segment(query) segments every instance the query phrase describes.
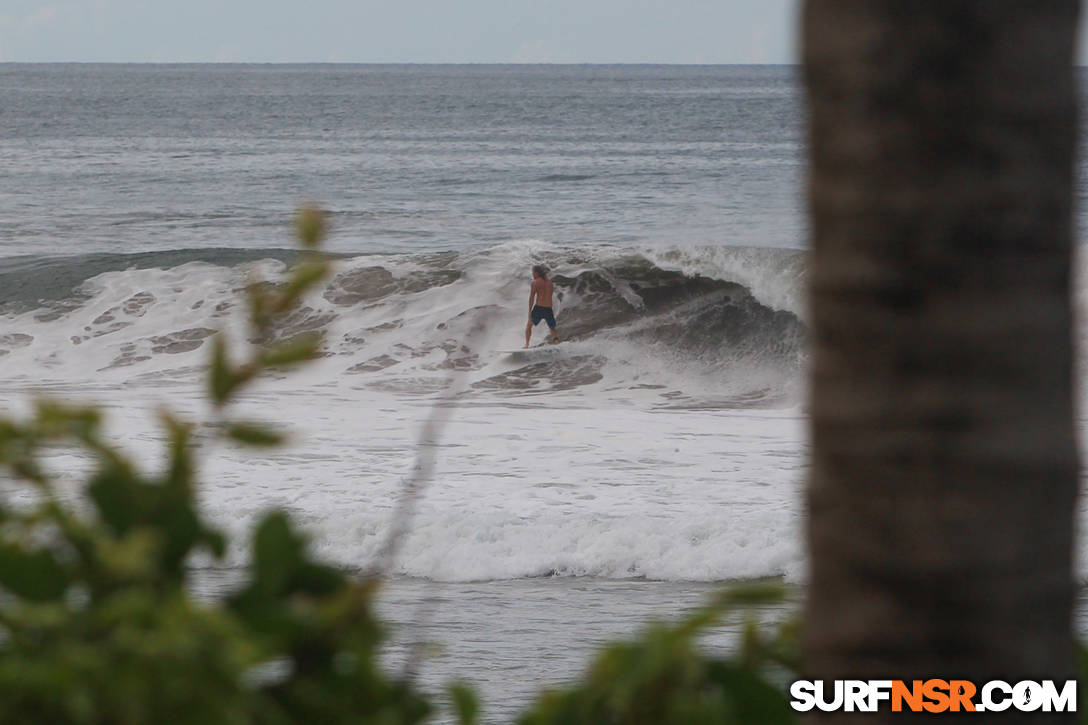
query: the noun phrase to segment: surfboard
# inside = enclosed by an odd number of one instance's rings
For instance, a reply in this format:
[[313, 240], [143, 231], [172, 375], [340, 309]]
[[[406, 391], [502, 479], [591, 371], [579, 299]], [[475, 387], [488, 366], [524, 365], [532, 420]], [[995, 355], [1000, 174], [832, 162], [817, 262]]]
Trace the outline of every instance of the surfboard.
[[528, 348], [522, 348], [498, 350], [494, 351], [496, 354], [511, 355], [521, 355], [538, 354], [544, 351], [557, 349], [559, 345], [548, 343], [544, 343]]

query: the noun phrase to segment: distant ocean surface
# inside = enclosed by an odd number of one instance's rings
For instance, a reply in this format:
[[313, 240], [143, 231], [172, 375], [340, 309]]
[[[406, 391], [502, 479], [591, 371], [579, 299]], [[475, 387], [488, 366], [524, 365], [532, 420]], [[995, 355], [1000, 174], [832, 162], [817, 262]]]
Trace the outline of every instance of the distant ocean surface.
[[803, 246], [800, 206], [800, 107], [794, 69], [775, 67], [559, 66], [0, 65], [0, 140], [5, 182], [0, 190], [0, 254], [11, 255], [169, 250], [214, 247], [257, 249], [291, 245], [285, 220], [301, 198], [319, 199], [334, 215], [332, 249], [351, 253], [406, 252], [475, 248], [530, 238], [557, 245], [622, 244]]
[[[292, 259], [291, 213], [301, 201], [318, 200], [329, 212], [336, 274], [279, 332], [324, 329], [327, 355], [300, 374], [263, 382], [240, 403], [245, 414], [291, 423], [297, 444], [261, 458], [223, 449], [204, 462], [202, 499], [212, 520], [239, 535], [269, 506], [287, 507], [305, 524], [322, 556], [354, 570], [367, 567], [384, 538], [400, 487], [413, 470], [421, 428], [440, 402], [449, 420], [438, 443], [436, 475], [419, 506], [383, 605], [401, 643], [423, 635], [448, 646], [422, 672], [429, 687], [455, 676], [481, 682], [489, 719], [508, 721], [535, 689], [577, 675], [592, 647], [649, 617], [675, 617], [723, 582], [771, 576], [802, 583], [802, 485], [806, 455], [803, 374], [806, 358], [802, 108], [796, 69], [784, 67], [567, 66], [304, 66], [0, 65], [0, 405], [21, 412], [36, 394], [107, 403], [116, 438], [153, 466], [162, 445], [152, 415], [162, 401], [197, 417], [208, 336], [221, 329], [244, 341], [240, 291], [254, 278], [279, 279]], [[522, 345], [531, 264], [547, 264], [558, 288], [559, 347], [521, 357], [497, 353]], [[212, 594], [232, 581], [247, 555], [239, 540], [226, 565], [201, 574]], [[64, 473], [80, 470], [79, 458], [58, 451], [52, 464]], [[416, 622], [419, 599], [435, 599], [434, 613]]]

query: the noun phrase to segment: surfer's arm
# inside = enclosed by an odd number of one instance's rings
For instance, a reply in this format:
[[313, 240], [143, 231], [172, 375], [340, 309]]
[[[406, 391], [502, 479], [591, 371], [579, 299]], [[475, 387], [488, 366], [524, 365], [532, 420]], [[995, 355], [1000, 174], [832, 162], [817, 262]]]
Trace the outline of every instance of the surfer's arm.
[[529, 314], [531, 317], [533, 306], [534, 308], [534, 302], [537, 295], [537, 291], [535, 281], [530, 289], [529, 302]]

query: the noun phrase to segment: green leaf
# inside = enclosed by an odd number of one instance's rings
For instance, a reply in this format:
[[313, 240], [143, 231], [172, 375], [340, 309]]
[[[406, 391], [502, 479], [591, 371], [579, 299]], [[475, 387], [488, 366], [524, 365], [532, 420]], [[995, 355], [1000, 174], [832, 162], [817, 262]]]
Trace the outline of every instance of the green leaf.
[[41, 602], [60, 599], [66, 591], [69, 583], [69, 575], [49, 551], [28, 551], [14, 544], [0, 545], [0, 585], [16, 595], [29, 600]]
[[797, 717], [790, 707], [785, 691], [767, 682], [754, 668], [727, 661], [711, 662], [708, 668], [708, 679], [722, 688], [736, 717], [736, 722], [786, 725], [796, 722]]
[[313, 563], [304, 563], [298, 569], [290, 584], [291, 591], [297, 591], [320, 597], [329, 595], [343, 588], [347, 584], [346, 576], [336, 568]]
[[473, 689], [465, 683], [455, 682], [449, 686], [449, 691], [460, 725], [475, 725], [479, 712], [479, 701]]
[[212, 356], [209, 375], [209, 392], [213, 402], [217, 407], [221, 407], [230, 400], [237, 388], [251, 380], [258, 371], [251, 364], [237, 368], [232, 368], [228, 359], [225, 339], [222, 333], [217, 333], [213, 339], [212, 348]]
[[[202, 526], [191, 500], [187, 498], [181, 500], [161, 496], [162, 511], [155, 511], [156, 516], [151, 525], [162, 536], [162, 547], [160, 557], [160, 573], [175, 578], [182, 576], [185, 561], [202, 535]], [[157, 494], [164, 493], [160, 487], [152, 490]]]
[[287, 285], [282, 297], [277, 306], [276, 311], [281, 313], [292, 307], [307, 290], [325, 277], [329, 270], [329, 265], [323, 261], [307, 261], [296, 265], [292, 271], [292, 276]]
[[9, 463], [12, 472], [16, 477], [37, 483], [43, 486], [47, 486], [49, 479], [36, 460], [28, 456], [13, 460]]
[[236, 422], [229, 426], [226, 433], [228, 437], [242, 444], [260, 447], [270, 447], [282, 445], [286, 439], [284, 435], [263, 424], [251, 422]]
[[299, 209], [296, 218], [296, 231], [299, 239], [304, 246], [310, 249], [315, 249], [321, 244], [326, 232], [326, 225], [325, 212], [315, 205], [308, 205]]
[[212, 341], [212, 355], [209, 382], [209, 393], [214, 403], [219, 406], [227, 401], [234, 386], [234, 378], [227, 357], [226, 342], [222, 333], [217, 333]]
[[130, 470], [119, 467], [109, 467], [97, 472], [86, 488], [103, 521], [117, 534], [124, 535], [140, 521], [146, 520], [148, 503], [141, 494], [135, 477]]
[[760, 583], [752, 583], [743, 585], [731, 586], [718, 596], [717, 605], [725, 608], [742, 607], [780, 602], [785, 598], [785, 590], [780, 584]]
[[316, 357], [324, 338], [320, 333], [307, 332], [298, 335], [286, 341], [273, 346], [266, 350], [262, 357], [262, 364], [269, 367], [289, 366], [310, 360]]
[[98, 539], [96, 549], [97, 561], [110, 576], [117, 580], [147, 580], [154, 577], [156, 569], [156, 557], [159, 547], [159, 543], [154, 531], [146, 527], [134, 529], [124, 537]]
[[194, 469], [190, 447], [190, 442], [192, 426], [177, 419], [167, 412], [163, 411], [159, 414], [161, 420], [167, 429], [169, 445], [168, 452], [168, 467], [165, 479], [165, 485], [187, 491], [191, 489], [194, 476]]
[[269, 311], [272, 306], [272, 299], [267, 290], [267, 284], [262, 282], [256, 282], [247, 285], [246, 290], [251, 324], [257, 329], [262, 329], [269, 323], [270, 317]]
[[222, 558], [226, 551], [227, 543], [227, 539], [222, 533], [217, 530], [209, 528], [205, 528], [202, 532], [202, 541], [210, 552], [217, 558]]
[[254, 566], [257, 583], [268, 591], [278, 592], [284, 589], [303, 561], [304, 541], [292, 531], [288, 517], [280, 510], [267, 515], [259, 524], [254, 539]]
[[84, 440], [96, 439], [101, 420], [101, 412], [95, 409], [71, 406], [56, 401], [44, 400], [37, 403], [37, 423], [40, 433], [45, 436], [56, 438], [71, 436]]

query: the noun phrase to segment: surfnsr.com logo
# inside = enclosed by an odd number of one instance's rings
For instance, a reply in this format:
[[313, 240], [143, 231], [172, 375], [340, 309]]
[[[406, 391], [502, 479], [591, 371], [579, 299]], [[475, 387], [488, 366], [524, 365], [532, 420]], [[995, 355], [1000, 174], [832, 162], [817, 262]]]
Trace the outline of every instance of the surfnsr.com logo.
[[1077, 689], [1075, 680], [1056, 682], [1052, 680], [1010, 682], [991, 680], [980, 685], [968, 680], [929, 679], [925, 680], [836, 680], [832, 682], [817, 680], [796, 680], [790, 687], [791, 707], [797, 712], [819, 711], [872, 712], [880, 711], [941, 713], [950, 712], [1000, 712], [1012, 709], [1024, 712], [1075, 712], [1077, 708]]

